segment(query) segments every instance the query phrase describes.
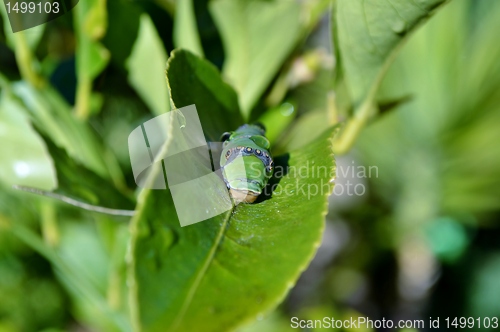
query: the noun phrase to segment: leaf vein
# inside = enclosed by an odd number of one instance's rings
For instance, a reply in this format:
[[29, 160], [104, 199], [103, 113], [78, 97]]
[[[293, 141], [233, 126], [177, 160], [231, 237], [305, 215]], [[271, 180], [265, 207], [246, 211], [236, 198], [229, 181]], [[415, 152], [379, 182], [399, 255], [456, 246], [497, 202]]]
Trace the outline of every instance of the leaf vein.
[[378, 47], [373, 36], [372, 35], [369, 24], [367, 18], [365, 4], [365, 0], [362, 0], [361, 5], [363, 16], [363, 20], [365, 24], [366, 28], [366, 31], [369, 38], [375, 49], [376, 53], [380, 54], [378, 55], [383, 55], [383, 53]]
[[216, 252], [220, 245], [230, 218], [233, 212], [227, 214], [221, 226], [213, 245], [208, 254], [207, 258], [195, 279], [188, 292], [188, 293], [179, 313], [172, 326], [172, 330], [174, 330], [178, 327], [191, 303], [198, 288], [209, 267], [214, 259]]
[[401, 18], [403, 22], [408, 25], [409, 21], [408, 23], [407, 20], [401, 15], [397, 9], [393, 4], [391, 1], [392, 0], [386, 0], [391, 7], [393, 8], [397, 15]]

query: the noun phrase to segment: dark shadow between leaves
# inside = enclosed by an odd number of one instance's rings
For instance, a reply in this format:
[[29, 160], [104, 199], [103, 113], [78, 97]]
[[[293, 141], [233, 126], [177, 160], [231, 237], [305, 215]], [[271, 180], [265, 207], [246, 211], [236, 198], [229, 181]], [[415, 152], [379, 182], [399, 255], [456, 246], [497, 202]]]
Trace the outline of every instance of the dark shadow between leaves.
[[272, 177], [270, 178], [268, 183], [264, 189], [262, 193], [257, 199], [254, 204], [258, 204], [262, 202], [272, 198], [273, 192], [283, 177], [288, 174], [289, 162], [290, 157], [289, 153], [287, 153], [274, 158], [275, 170]]

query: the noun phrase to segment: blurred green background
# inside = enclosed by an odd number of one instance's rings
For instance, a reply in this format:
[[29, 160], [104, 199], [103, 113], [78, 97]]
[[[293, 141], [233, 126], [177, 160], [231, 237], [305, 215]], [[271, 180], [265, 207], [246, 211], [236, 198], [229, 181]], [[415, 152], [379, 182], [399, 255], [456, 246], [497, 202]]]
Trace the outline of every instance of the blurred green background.
[[[0, 331], [109, 331], [126, 325], [126, 299], [125, 280], [127, 219], [96, 214], [10, 189], [16, 183], [57, 191], [88, 202], [112, 208], [133, 209], [136, 195], [127, 148], [127, 136], [137, 125], [170, 108], [163, 67], [173, 47], [185, 47], [206, 58], [224, 72], [240, 94], [240, 103], [250, 122], [259, 119], [267, 125], [275, 154], [307, 145], [332, 124], [332, 100], [342, 98], [342, 91], [332, 91], [335, 62], [333, 54], [329, 1], [280, 2], [266, 10], [266, 16], [283, 28], [268, 37], [257, 19], [254, 42], [265, 46], [249, 69], [237, 54], [239, 38], [228, 47], [227, 39], [241, 37], [230, 29], [237, 26], [237, 8], [220, 1], [175, 2], [171, 1], [81, 0], [75, 10], [50, 23], [13, 35], [4, 15], [0, 38]], [[500, 42], [500, 2], [488, 0], [456, 0], [447, 5], [407, 41], [386, 76], [377, 97], [381, 112], [362, 132], [353, 149], [337, 158], [337, 186], [331, 198], [323, 240], [316, 256], [282, 304], [271, 314], [245, 327], [241, 331], [290, 331], [290, 317], [310, 318], [367, 316], [373, 319], [419, 319], [455, 317], [500, 317]], [[258, 73], [251, 85], [238, 81], [238, 70]], [[336, 109], [341, 121], [351, 116], [348, 106]], [[307, 18], [292, 26], [285, 25], [294, 14]]]

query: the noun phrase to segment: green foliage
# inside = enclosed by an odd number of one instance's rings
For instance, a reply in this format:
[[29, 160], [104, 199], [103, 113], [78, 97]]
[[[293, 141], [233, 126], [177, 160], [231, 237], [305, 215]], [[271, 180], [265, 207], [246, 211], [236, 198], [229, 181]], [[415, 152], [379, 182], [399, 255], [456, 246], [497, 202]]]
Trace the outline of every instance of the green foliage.
[[203, 51], [197, 29], [193, 0], [187, 0], [185, 1], [181, 1], [177, 3], [176, 14], [174, 25], [173, 37], [176, 48], [182, 48], [190, 51], [199, 56], [203, 56]]
[[17, 184], [34, 186], [43, 189], [49, 190], [53, 189], [57, 186], [57, 182], [53, 162], [47, 150], [43, 141], [37, 133], [32, 128], [26, 115], [19, 102], [13, 98], [12, 94], [5, 91], [0, 99], [0, 107], [3, 111], [0, 114], [0, 139], [2, 143], [0, 146], [0, 153], [3, 157], [3, 161], [0, 165], [1, 170], [0, 174], [1, 180], [5, 183], [12, 185]]
[[[291, 152], [283, 161], [282, 167], [290, 167], [290, 173], [282, 177], [270, 198], [256, 205], [239, 204], [234, 210], [197, 224], [180, 228], [173, 202], [168, 191], [146, 191], [141, 194], [137, 217], [132, 220], [132, 262], [130, 269], [134, 287], [131, 299], [134, 310], [134, 321], [136, 328], [146, 331], [183, 331], [194, 330], [217, 331], [237, 326], [270, 310], [281, 300], [311, 258], [321, 237], [326, 196], [332, 191], [330, 181], [334, 173], [334, 167], [330, 144], [331, 130], [306, 149]], [[220, 80], [217, 71], [204, 61], [185, 51], [176, 51], [170, 59], [167, 73], [171, 86], [172, 98], [175, 105], [191, 104], [195, 101], [186, 98], [203, 98], [204, 102], [198, 110], [203, 128], [212, 128], [212, 122], [205, 122], [218, 111], [221, 119], [237, 122], [240, 115], [233, 108], [221, 106], [221, 100], [234, 101], [234, 92], [226, 84], [219, 88], [213, 83]], [[318, 166], [322, 166], [322, 173], [316, 177], [302, 178], [297, 171], [303, 169], [310, 173], [318, 170]], [[186, 67], [194, 75], [186, 76], [175, 76], [181, 72], [187, 72]], [[183, 87], [191, 86], [191, 94], [186, 94]], [[208, 193], [209, 197], [221, 195], [217, 191]], [[212, 82], [212, 89], [208, 90], [204, 83]], [[296, 199], [304, 201], [303, 205], [296, 205]], [[272, 271], [266, 268], [272, 264]], [[155, 208], [161, 204], [162, 210]]]
[[92, 82], [101, 72], [105, 67], [109, 60], [110, 55], [107, 49], [105, 49], [99, 41], [105, 34], [107, 27], [107, 17], [106, 0], [92, 0], [80, 3], [75, 8], [75, 32], [77, 37], [76, 72], [78, 80], [75, 109], [77, 115], [81, 118], [86, 119], [91, 111], [92, 86]]
[[226, 59], [223, 73], [239, 93], [239, 101], [244, 119], [249, 119], [251, 110], [254, 106], [298, 40], [303, 24], [300, 20], [300, 5], [292, 1], [275, 2], [257, 1], [238, 1], [219, 0], [211, 3], [210, 8], [223, 40], [226, 53]]
[[212, 141], [218, 141], [222, 133], [233, 130], [244, 122], [239, 112], [236, 94], [231, 86], [223, 81], [216, 67], [206, 61], [201, 61], [198, 57], [187, 51], [177, 50], [172, 53], [167, 66], [167, 79], [173, 106], [179, 108], [190, 105], [195, 104], [202, 124], [204, 132], [208, 139]]
[[[72, 12], [40, 27], [12, 34], [3, 8], [3, 28], [0, 32], [0, 323], [0, 331], [63, 331], [82, 328], [100, 331], [289, 331], [291, 316], [304, 319], [413, 316], [415, 312], [435, 317], [483, 315], [500, 316], [498, 304], [500, 185], [499, 124], [500, 48], [498, 40], [500, 5], [488, 0], [447, 1], [443, 0], [389, 1], [385, 0], [287, 1], [252, 0], [174, 1], [81, 0]], [[127, 135], [136, 127], [158, 115], [195, 103], [207, 141], [217, 142], [222, 134], [257, 119], [266, 125], [276, 169], [264, 192], [254, 204], [239, 204], [230, 211], [200, 223], [180, 227], [170, 190], [141, 190], [134, 182], [127, 147]], [[90, 204], [135, 212], [134, 218], [103, 215], [11, 189], [14, 183], [48, 190]], [[377, 176], [369, 179], [352, 176], [367, 190], [363, 196], [330, 195], [333, 175], [337, 171], [338, 189], [356, 164], [376, 167]], [[203, 192], [213, 204], [224, 205], [226, 192], [213, 187]], [[156, 163], [149, 181], [163, 169]], [[345, 154], [359, 137], [352, 154]]]
[[402, 43], [406, 36], [414, 30], [416, 26], [431, 15], [437, 8], [447, 0], [433, 0], [398, 2], [372, 0], [368, 1], [354, 0], [340, 0], [336, 2], [335, 19], [336, 47], [340, 56], [340, 60], [354, 104], [360, 104], [369, 95], [373, 98], [377, 88], [397, 49]]
[[[188, 227], [181, 228], [175, 215], [173, 203], [167, 192], [149, 192], [139, 207], [139, 216], [132, 222], [135, 231], [132, 269], [135, 289], [132, 300], [136, 307], [136, 326], [142, 326], [145, 331], [177, 330], [182, 331], [203, 329], [207, 331], [214, 331], [237, 326], [269, 311], [281, 300], [311, 258], [320, 239], [325, 208], [325, 198], [331, 189], [329, 182], [330, 176], [307, 180], [290, 174], [282, 179], [275, 191], [283, 193], [257, 205], [239, 205], [234, 211]], [[320, 140], [309, 149], [290, 153], [289, 167], [311, 167], [312, 160], [317, 164], [332, 167], [328, 143]], [[284, 189], [288, 185], [295, 189], [322, 186], [323, 194], [296, 194], [286, 197]], [[296, 208], [296, 199], [308, 200], [300, 207]], [[164, 207], [160, 212], [155, 207], [160, 204]]]
[[48, 87], [40, 89], [36, 89], [24, 82], [13, 83], [12, 89], [15, 94], [20, 98], [28, 110], [34, 124], [44, 134], [50, 136], [52, 141], [59, 146], [65, 149], [69, 155], [98, 174], [105, 177], [108, 173], [96, 138], [93, 134], [91, 128], [73, 117], [70, 112], [70, 108], [61, 97], [54, 89]]
[[[447, 309], [435, 309], [438, 314], [461, 314], [466, 316], [499, 314], [493, 304], [499, 289], [491, 283], [498, 275], [498, 246], [494, 244], [498, 226], [500, 159], [497, 146], [500, 136], [498, 129], [500, 97], [496, 92], [500, 83], [500, 68], [497, 60], [500, 55], [499, 45], [493, 42], [499, 28], [500, 5], [486, 2], [456, 1], [449, 5], [408, 41], [388, 73], [381, 87], [379, 99], [390, 99], [411, 94], [411, 100], [385, 116], [365, 130], [361, 136], [358, 147], [367, 165], [378, 165], [379, 177], [371, 180], [375, 196], [391, 209], [384, 222], [389, 224], [391, 230], [383, 232], [385, 241], [390, 238], [391, 247], [401, 256], [405, 251], [405, 244], [415, 240], [431, 251], [435, 260], [444, 266], [442, 280], [437, 286], [453, 287], [457, 297], [447, 304]], [[437, 308], [444, 303], [436, 300], [442, 293], [438, 293], [431, 299]], [[481, 15], [478, 21], [473, 15]], [[460, 275], [460, 281], [452, 276]]]
[[127, 63], [130, 84], [133, 86], [154, 114], [159, 115], [170, 110], [169, 97], [164, 73], [167, 60], [167, 55], [163, 47], [161, 40], [156, 32], [154, 25], [150, 18], [144, 13], [140, 18], [140, 22], [138, 35]]
[[347, 96], [340, 94], [341, 103], [351, 105], [354, 110], [354, 116], [348, 123], [343, 136], [339, 138], [336, 149], [341, 154], [349, 149], [362, 128], [372, 114], [375, 106], [376, 93], [385, 74], [407, 36], [424, 20], [428, 18], [441, 5], [447, 2], [446, 0], [431, 0], [400, 2], [395, 2], [375, 0], [366, 1], [358, 0], [337, 0], [334, 8], [333, 17], [333, 23], [334, 45], [338, 63], [336, 70], [336, 85], [339, 89], [343, 85], [347, 86]]
[[[371, 163], [382, 165], [379, 190], [383, 190], [383, 196], [392, 201], [395, 191], [402, 195], [418, 185], [426, 193], [414, 198], [417, 206], [428, 205], [431, 213], [452, 211], [464, 214], [492, 210], [499, 207], [499, 201], [492, 198], [500, 194], [498, 185], [500, 162], [495, 146], [500, 136], [495, 128], [499, 119], [498, 104], [500, 100], [492, 91], [500, 82], [500, 72], [494, 54], [500, 55], [500, 49], [483, 41], [495, 38], [493, 33], [498, 27], [496, 16], [499, 7], [491, 8], [492, 14], [477, 25], [475, 34], [470, 36], [465, 33], [454, 33], [450, 31], [464, 31], [468, 7], [466, 3], [453, 5], [436, 21], [415, 35], [394, 65], [383, 85], [382, 94], [386, 98], [414, 93], [416, 99], [400, 107], [400, 111], [389, 115], [366, 131], [362, 141], [365, 152]], [[374, 153], [366, 147], [367, 142], [385, 145], [383, 152]], [[433, 57], [427, 56], [423, 45], [433, 45]], [[407, 155], [407, 161], [398, 161], [389, 156]], [[403, 167], [407, 172], [394, 172]], [[463, 55], [451, 57], [450, 52]], [[483, 39], [473, 38], [480, 33]], [[481, 163], [481, 171], [476, 170]], [[397, 180], [395, 176], [405, 177]]]

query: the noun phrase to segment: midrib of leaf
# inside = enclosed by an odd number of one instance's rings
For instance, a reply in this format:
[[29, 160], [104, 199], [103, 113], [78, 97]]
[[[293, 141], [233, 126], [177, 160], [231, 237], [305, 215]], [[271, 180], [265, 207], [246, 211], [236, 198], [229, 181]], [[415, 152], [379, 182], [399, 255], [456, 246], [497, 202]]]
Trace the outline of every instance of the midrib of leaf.
[[[183, 297], [178, 299], [175, 305], [175, 312], [167, 321], [163, 320], [161, 327], [155, 324], [156, 329], [151, 329], [151, 331], [161, 331], [165, 330], [172, 331], [180, 331], [191, 325], [187, 319], [191, 318], [192, 311], [201, 295], [204, 294], [206, 281], [210, 279], [213, 268], [219, 263], [218, 256], [224, 249], [224, 243], [225, 239], [231, 239], [226, 235], [231, 226], [231, 222], [238, 219], [238, 213], [239, 209], [232, 209], [234, 210], [219, 218], [219, 230], [217, 230], [202, 257], [198, 260], [196, 270], [191, 274], [189, 279], [183, 287]], [[283, 300], [289, 290], [295, 283], [298, 277], [307, 266], [314, 255], [321, 241], [321, 234], [325, 226], [324, 221], [324, 217], [327, 212], [327, 200], [325, 199], [318, 207], [318, 211], [322, 218], [322, 222], [317, 227], [318, 237], [315, 236], [310, 248], [311, 249], [294, 271], [291, 275], [286, 275], [280, 283], [278, 288], [270, 301], [257, 312], [264, 314], [267, 313]], [[244, 317], [238, 322], [234, 321], [227, 327], [232, 329], [256, 318], [249, 315]], [[135, 310], [135, 317], [134, 326], [138, 331], [143, 330], [149, 330], [145, 327], [141, 328], [139, 310]], [[325, 138], [329, 141], [327, 153], [331, 154], [331, 140], [334, 132], [330, 132]], [[138, 296], [141, 284], [130, 285], [135, 289], [135, 300], [139, 298]], [[150, 199], [149, 193], [145, 193], [141, 198]], [[142, 211], [141, 216], [137, 216], [144, 222], [144, 211]], [[163, 298], [163, 300], [171, 301], [172, 299]], [[138, 307], [138, 302], [133, 304]], [[326, 192], [322, 195], [327, 196]], [[300, 162], [300, 157], [297, 162]]]
[[[186, 312], [189, 307], [196, 292], [200, 284], [215, 256], [216, 251], [220, 244], [224, 234], [227, 224], [233, 213], [234, 207], [233, 209], [224, 219], [218, 234], [201, 268], [198, 272], [193, 282], [189, 288], [187, 295], [177, 316], [171, 326], [172, 330], [176, 330], [182, 321]], [[172, 97], [172, 91], [169, 83], [168, 85], [170, 100], [173, 109], [177, 108]], [[170, 57], [172, 58], [175, 56], [174, 54]]]
[[416, 0], [410, 0], [411, 3], [417, 8], [418, 8], [424, 12], [426, 11], [426, 10], [419, 6], [415, 1]]
[[189, 307], [196, 292], [199, 286], [209, 267], [213, 261], [216, 252], [220, 244], [226, 230], [227, 224], [233, 213], [234, 207], [229, 214], [225, 217], [215, 240], [201, 268], [198, 272], [195, 279], [190, 287], [180, 310], [172, 326], [172, 330], [176, 330], [179, 325], [182, 321], [186, 312]]
[[[190, 287], [178, 314], [171, 326], [171, 329], [166, 330], [175, 330], [180, 324], [191, 302], [203, 278], [206, 274], [206, 272], [213, 261], [214, 257], [224, 235], [228, 222], [231, 217], [233, 210], [224, 219], [216, 238], [210, 249], [204, 261], [202, 266], [198, 271], [194, 280]], [[136, 331], [140, 331], [140, 314], [137, 301], [138, 293], [137, 284], [134, 276], [134, 281], [131, 288], [131, 308], [133, 320], [133, 325]], [[137, 222], [132, 222], [132, 227], [131, 234], [137, 234]], [[142, 200], [143, 202], [147, 201], [151, 191], [149, 189], [148, 192], [143, 195]], [[140, 219], [144, 213], [144, 209], [141, 209], [139, 214], [134, 217]], [[133, 253], [135, 249], [135, 241], [132, 241], [131, 251], [129, 252]], [[133, 267], [135, 264], [135, 260], [132, 253], [130, 261]], [[157, 169], [161, 169], [158, 166]]]
[[[367, 19], [366, 13], [365, 0], [363, 0], [361, 5], [363, 13], [363, 20], [365, 27], [366, 25], [366, 30], [371, 42], [377, 53], [382, 54], [374, 40], [372, 33], [370, 29], [370, 26]], [[346, 18], [347, 17], [344, 17], [344, 21]]]
[[[312, 250], [303, 264], [299, 266], [294, 275], [290, 275], [286, 284], [287, 286], [284, 288], [282, 293], [276, 297], [274, 301], [269, 303], [267, 307], [262, 309], [261, 312], [266, 315], [270, 312], [285, 299], [289, 291], [295, 284], [302, 272], [307, 268], [314, 257], [322, 241], [322, 235], [313, 243], [314, 250]], [[328, 213], [328, 198], [323, 201], [321, 217], [322, 215], [323, 221], [319, 230], [319, 234], [323, 234], [326, 225], [325, 218]], [[334, 137], [337, 133], [340, 127], [338, 126], [332, 128], [329, 138], [330, 154], [331, 159], [335, 160], [334, 154], [332, 149], [333, 145]], [[233, 326], [232, 330], [238, 327], [244, 326], [256, 320], [252, 317], [248, 317], [239, 322], [237, 326]], [[329, 197], [329, 193], [326, 193], [322, 196]], [[336, 176], [334, 176], [330, 181], [334, 180]], [[229, 237], [227, 238], [233, 241], [235, 241]]]
[[[170, 330], [174, 330], [179, 326], [201, 282], [213, 260], [223, 237], [229, 220], [233, 214], [234, 208], [226, 217], [225, 217], [215, 240], [208, 253], [202, 266], [199, 270], [193, 282], [189, 288], [187, 295], [176, 318], [171, 326]], [[140, 312], [137, 301], [138, 297], [138, 290], [137, 283], [135, 279], [135, 272], [132, 272], [133, 281], [130, 290], [130, 296], [132, 323], [135, 331], [141, 331]], [[134, 217], [131, 224], [131, 234], [137, 235], [138, 231], [138, 222], [143, 216], [145, 209], [143, 208], [150, 195], [151, 190], [147, 190], [140, 198], [138, 206], [140, 211]], [[135, 250], [135, 238], [134, 235], [130, 249], [130, 256], [129, 261], [132, 267], [135, 266], [135, 260], [133, 254]], [[149, 178], [147, 183], [151, 182], [162, 167], [156, 166], [154, 172], [151, 172], [151, 177]], [[170, 139], [163, 145], [162, 155], [164, 155], [168, 149], [171, 139]]]
[[[445, 0], [429, 10], [425, 10], [429, 14], [414, 26], [388, 54], [384, 62], [370, 87], [363, 98], [359, 101], [355, 108], [352, 118], [348, 120], [342, 134], [335, 140], [334, 147], [334, 152], [340, 155], [347, 153], [354, 143], [356, 139], [375, 111], [375, 97], [385, 75], [399, 53], [401, 49], [406, 43], [412, 34], [422, 25], [427, 21], [433, 12], [449, 3], [452, 0]], [[363, 0], [362, 5], [364, 20], [370, 39], [378, 52], [378, 48], [370, 32], [366, 18], [365, 0]], [[400, 18], [406, 22], [389, 0], [387, 1], [394, 9]], [[421, 10], [423, 9], [412, 0], [411, 3], [417, 8]], [[352, 45], [350, 35], [348, 44]], [[347, 18], [341, 17], [345, 20]]]
[[408, 23], [404, 17], [402, 17], [400, 13], [391, 1], [392, 0], [386, 0], [387, 2], [393, 9], [405, 24], [407, 25]]
[[[216, 255], [227, 230], [228, 223], [233, 217], [237, 219], [237, 212], [235, 216], [235, 207], [233, 211], [227, 215], [220, 227], [221, 227], [213, 244], [203, 263], [203, 266], [199, 269], [193, 282], [189, 287], [187, 295], [177, 316], [174, 322], [166, 331], [176, 331], [183, 322], [186, 313], [203, 279], [206, 275], [209, 268], [213, 264], [217, 264]], [[310, 253], [303, 263], [298, 268], [296, 273], [289, 275], [285, 284], [282, 290], [267, 306], [262, 308], [261, 313], [266, 314], [272, 310], [280, 303], [281, 303], [295, 283], [301, 273], [305, 270], [316, 253], [317, 249], [321, 243], [321, 236], [313, 244], [314, 249]], [[325, 198], [321, 207], [321, 214], [323, 221], [319, 230], [319, 234], [323, 234], [325, 226], [324, 218], [328, 212], [328, 202]], [[232, 330], [238, 326], [242, 326], [254, 320], [254, 317], [247, 317], [234, 326], [228, 327], [229, 330]], [[331, 146], [335, 130], [332, 130], [329, 140]], [[233, 238], [227, 237], [231, 241], [237, 243]], [[332, 160], [334, 159], [333, 153], [330, 153]], [[329, 196], [326, 192], [323, 196]]]

